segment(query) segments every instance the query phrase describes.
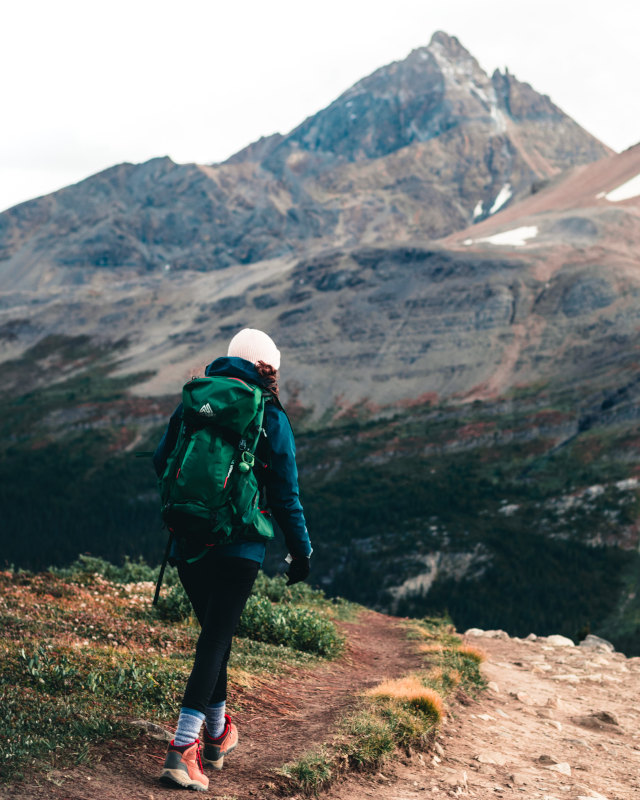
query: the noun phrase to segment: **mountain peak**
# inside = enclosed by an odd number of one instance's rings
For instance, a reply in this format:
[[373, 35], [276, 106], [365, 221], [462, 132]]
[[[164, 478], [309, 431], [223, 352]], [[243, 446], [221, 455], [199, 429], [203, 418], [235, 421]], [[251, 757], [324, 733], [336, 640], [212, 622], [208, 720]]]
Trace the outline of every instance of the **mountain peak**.
[[425, 61], [430, 60], [435, 57], [437, 61], [442, 60], [451, 62], [460, 61], [471, 61], [475, 64], [477, 63], [471, 54], [460, 42], [455, 36], [451, 36], [443, 31], [436, 31], [432, 36], [428, 45], [424, 45], [413, 50], [406, 59], [406, 62], [411, 62], [417, 59]]
[[431, 48], [435, 45], [437, 45], [448, 50], [453, 54], [456, 54], [460, 51], [468, 52], [460, 43], [457, 37], [450, 35], [443, 31], [440, 30], [435, 32], [432, 36], [428, 47]]

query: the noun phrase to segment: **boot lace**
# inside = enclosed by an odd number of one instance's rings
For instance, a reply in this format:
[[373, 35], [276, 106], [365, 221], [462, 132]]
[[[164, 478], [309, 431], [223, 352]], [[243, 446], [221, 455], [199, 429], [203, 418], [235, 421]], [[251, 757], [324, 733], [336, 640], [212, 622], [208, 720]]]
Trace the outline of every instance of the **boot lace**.
[[200, 744], [198, 740], [198, 745], [196, 753], [197, 755], [197, 762], [201, 773], [204, 773], [204, 771], [202, 759], [201, 755]]

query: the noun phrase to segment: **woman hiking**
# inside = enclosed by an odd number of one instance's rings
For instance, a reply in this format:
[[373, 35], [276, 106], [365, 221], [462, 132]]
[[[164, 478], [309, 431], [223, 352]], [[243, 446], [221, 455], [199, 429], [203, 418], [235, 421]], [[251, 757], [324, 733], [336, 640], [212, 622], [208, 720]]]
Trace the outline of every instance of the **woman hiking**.
[[[242, 526], [233, 531], [230, 542], [209, 547], [204, 555], [193, 558], [195, 545], [177, 535], [172, 548], [172, 562], [177, 564], [179, 576], [201, 627], [192, 670], [186, 686], [174, 739], [170, 742], [160, 779], [167, 784], [203, 791], [207, 791], [209, 780], [203, 772], [202, 761], [218, 770], [222, 769], [224, 757], [236, 747], [238, 740], [237, 728], [226, 712], [227, 667], [233, 635], [265, 555], [265, 545]], [[206, 368], [205, 376], [234, 378], [262, 389], [265, 397], [263, 428], [256, 451], [254, 469], [260, 488], [265, 490], [267, 504], [284, 535], [291, 559], [287, 573], [289, 585], [306, 579], [310, 569], [311, 547], [299, 494], [293, 432], [278, 396], [277, 372], [280, 365], [280, 353], [267, 333], [253, 329], [243, 329], [230, 341], [227, 357], [217, 358]], [[163, 475], [169, 457], [177, 443], [183, 418], [183, 407], [181, 403], [174, 413], [153, 457], [156, 474]], [[202, 760], [200, 753], [200, 731], [204, 721]]]

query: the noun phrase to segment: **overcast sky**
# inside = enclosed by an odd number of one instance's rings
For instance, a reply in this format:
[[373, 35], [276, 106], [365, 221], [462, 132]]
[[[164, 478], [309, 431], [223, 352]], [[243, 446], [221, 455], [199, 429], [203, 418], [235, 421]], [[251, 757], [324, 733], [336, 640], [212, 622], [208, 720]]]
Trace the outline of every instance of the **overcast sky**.
[[640, 3], [634, 0], [324, 0], [310, 4], [301, 0], [108, 0], [16, 0], [3, 3], [0, 13], [0, 209], [69, 184], [121, 161], [140, 162], [166, 153], [177, 162], [219, 162], [262, 135], [286, 131], [325, 106], [356, 81], [388, 62], [405, 58], [412, 49], [426, 44], [438, 29], [456, 36], [488, 72], [504, 67], [552, 99], [585, 128], [617, 151], [640, 141]]

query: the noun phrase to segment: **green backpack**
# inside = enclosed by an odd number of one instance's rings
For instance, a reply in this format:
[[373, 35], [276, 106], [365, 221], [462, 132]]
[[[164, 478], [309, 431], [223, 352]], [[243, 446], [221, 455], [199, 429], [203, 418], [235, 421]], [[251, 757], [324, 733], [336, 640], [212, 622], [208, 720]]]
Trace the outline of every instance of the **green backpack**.
[[162, 516], [172, 536], [190, 543], [189, 549], [196, 555], [190, 561], [196, 560], [207, 552], [208, 547], [229, 542], [239, 535], [246, 539], [264, 541], [274, 537], [271, 519], [259, 507], [259, 488], [253, 469], [255, 451], [263, 430], [265, 394], [261, 388], [234, 377], [215, 376], [191, 379], [182, 390], [183, 419], [177, 442], [167, 461], [166, 469], [159, 481]]

